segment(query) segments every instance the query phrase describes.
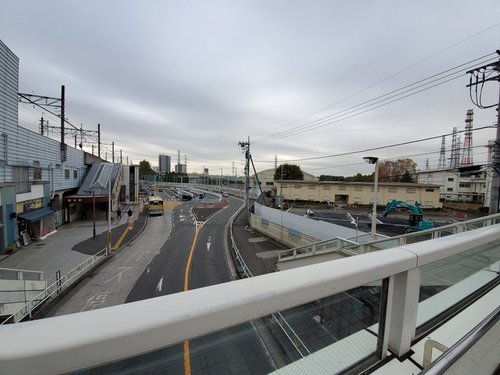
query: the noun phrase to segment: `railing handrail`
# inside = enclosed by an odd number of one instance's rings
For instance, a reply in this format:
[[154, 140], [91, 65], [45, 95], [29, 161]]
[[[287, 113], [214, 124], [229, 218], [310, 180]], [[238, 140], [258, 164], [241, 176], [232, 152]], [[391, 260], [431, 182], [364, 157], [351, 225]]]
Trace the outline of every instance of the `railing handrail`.
[[[429, 241], [424, 248], [418, 243], [365, 254], [235, 281], [122, 305], [25, 323], [0, 327], [0, 336], [5, 344], [0, 352], [0, 366], [4, 374], [19, 373], [42, 373], [44, 369], [51, 373], [66, 373], [129, 357], [158, 349], [268, 315], [392, 276], [402, 280], [401, 273], [415, 272], [421, 265], [461, 253], [471, 246], [475, 247], [500, 240], [500, 224]], [[130, 319], [139, 315], [142, 319]], [[72, 332], [66, 336], [60, 332]]]
[[[446, 231], [449, 229], [462, 227], [467, 231], [467, 226], [476, 224], [477, 223], [483, 223], [484, 226], [495, 225], [494, 221], [500, 218], [500, 213], [491, 215], [446, 225], [417, 232], [399, 235], [397, 236], [378, 239], [360, 244], [357, 245], [362, 246], [375, 246], [379, 243], [383, 243], [389, 241], [394, 241], [395, 243], [402, 238], [404, 239], [422, 236], [422, 234], [436, 233]], [[337, 236], [336, 238], [324, 240], [311, 244], [304, 245], [289, 249], [283, 250], [278, 253], [278, 261], [292, 259], [294, 255], [290, 256], [286, 254], [295, 254], [302, 249], [306, 249], [315, 245], [320, 245], [338, 239], [342, 241], [347, 241], [355, 243], [352, 239], [356, 237], [346, 239]], [[281, 255], [285, 253], [285, 256]]]
[[13, 313], [3, 320], [0, 324], [1, 326], [12, 320], [17, 323], [33, 312], [37, 308], [55, 294], [59, 294], [70, 285], [72, 284], [75, 277], [83, 272], [87, 272], [89, 266], [94, 264], [96, 260], [100, 259], [106, 256], [107, 252], [107, 248], [103, 248], [98, 252], [81, 263], [69, 271], [30, 300]]

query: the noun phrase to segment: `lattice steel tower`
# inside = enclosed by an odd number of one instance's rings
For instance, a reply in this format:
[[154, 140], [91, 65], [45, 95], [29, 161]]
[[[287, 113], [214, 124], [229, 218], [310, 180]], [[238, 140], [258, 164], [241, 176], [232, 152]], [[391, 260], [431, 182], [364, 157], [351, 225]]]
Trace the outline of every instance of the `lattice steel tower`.
[[452, 137], [452, 141], [451, 152], [450, 163], [449, 167], [452, 168], [458, 168], [460, 165], [460, 151], [461, 153], [460, 137], [457, 133], [457, 128], [455, 127], [453, 128]]
[[445, 145], [445, 136], [443, 136], [442, 139], [440, 154], [437, 168], [439, 169], [443, 169], [446, 168], [446, 164]]
[[466, 122], [465, 129], [466, 129], [464, 143], [464, 150], [462, 159], [461, 166], [469, 166], [473, 165], [472, 144], [472, 134], [473, 110], [471, 109], [467, 111], [466, 115], [465, 124]]

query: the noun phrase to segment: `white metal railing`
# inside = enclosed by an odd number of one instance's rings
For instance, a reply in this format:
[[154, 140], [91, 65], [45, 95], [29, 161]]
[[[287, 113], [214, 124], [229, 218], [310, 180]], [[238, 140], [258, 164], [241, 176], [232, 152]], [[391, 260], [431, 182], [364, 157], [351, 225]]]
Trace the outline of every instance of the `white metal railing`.
[[419, 268], [425, 265], [500, 240], [500, 224], [429, 241], [365, 254], [235, 281], [145, 300], [91, 311], [0, 327], [0, 337], [2, 344], [0, 355], [0, 366], [3, 375], [23, 373], [23, 374], [64, 373], [91, 367], [159, 349], [242, 323], [380, 280], [387, 280], [388, 296], [385, 307], [388, 312], [382, 325], [380, 351], [385, 354], [388, 347], [398, 357], [408, 352], [415, 333], [419, 290]]
[[395, 247], [410, 243], [442, 237], [446, 235], [450, 235], [500, 223], [500, 214], [496, 214], [461, 222], [447, 225], [423, 231], [411, 233], [393, 237], [380, 239], [363, 243], [358, 242], [355, 237], [346, 239], [340, 237], [311, 244], [297, 247], [280, 251], [278, 255], [278, 263], [284, 261], [295, 259], [299, 256], [312, 256], [317, 254], [319, 247], [322, 254], [335, 251], [344, 253], [347, 255], [360, 254], [373, 251]]
[[87, 259], [72, 269], [67, 273], [58, 279], [52, 284], [48, 286], [45, 290], [41, 292], [21, 307], [15, 312], [3, 320], [0, 325], [10, 322], [13, 323], [18, 323], [26, 317], [32, 315], [33, 311], [39, 307], [54, 296], [59, 294], [75, 282], [83, 274], [87, 272], [101, 262], [108, 255], [107, 248], [103, 248], [102, 250]]

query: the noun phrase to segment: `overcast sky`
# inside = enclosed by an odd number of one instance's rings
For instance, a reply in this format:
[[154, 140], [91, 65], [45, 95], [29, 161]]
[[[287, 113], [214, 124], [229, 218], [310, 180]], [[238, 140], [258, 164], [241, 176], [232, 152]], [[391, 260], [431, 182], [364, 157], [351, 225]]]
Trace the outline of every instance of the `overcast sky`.
[[[233, 165], [241, 175], [243, 168], [243, 156], [237, 142], [250, 138], [252, 155], [257, 171], [273, 167], [275, 155], [280, 163], [290, 161], [311, 174], [349, 175], [373, 172], [373, 167], [363, 162], [362, 156], [372, 155], [384, 159], [410, 157], [424, 170], [427, 158], [432, 169], [438, 164], [441, 139], [337, 157], [328, 156], [368, 149], [451, 133], [454, 127], [464, 130], [466, 109], [474, 109], [474, 129], [496, 123], [496, 109], [479, 109], [472, 104], [468, 91], [469, 76], [464, 72], [449, 82], [374, 109], [359, 104], [484, 56], [488, 57], [464, 66], [462, 70], [494, 60], [494, 51], [500, 48], [500, 0], [400, 1], [134, 1], [43, 1], [3, 0], [0, 9], [0, 38], [20, 59], [19, 92], [59, 97], [61, 84], [66, 86], [66, 116], [70, 122], [87, 130], [96, 130], [100, 122], [103, 143], [116, 145], [114, 150], [135, 163], [145, 159], [156, 166], [160, 152], [170, 155], [174, 165], [180, 149], [182, 164], [187, 156], [188, 172], [201, 172], [204, 165], [213, 173], [231, 174]], [[495, 128], [473, 132], [474, 162], [486, 162], [486, 141], [495, 137]], [[42, 111], [25, 104], [19, 104], [19, 124], [36, 131]], [[483, 92], [483, 104], [495, 104], [498, 100], [498, 83], [490, 82]], [[56, 125], [57, 119], [46, 114], [51, 124]], [[451, 137], [446, 138], [447, 151], [451, 148]], [[90, 152], [91, 138], [84, 146]]]

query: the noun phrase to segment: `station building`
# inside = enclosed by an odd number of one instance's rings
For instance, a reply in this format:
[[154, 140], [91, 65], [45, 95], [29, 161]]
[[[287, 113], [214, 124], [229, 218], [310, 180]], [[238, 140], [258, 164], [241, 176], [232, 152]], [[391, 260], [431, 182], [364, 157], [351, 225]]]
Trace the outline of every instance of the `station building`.
[[[57, 229], [62, 224], [81, 218], [86, 209], [80, 196], [73, 200], [66, 198], [76, 193], [86, 179], [91, 166], [97, 162], [103, 162], [100, 158], [84, 151], [20, 126], [18, 122], [19, 84], [19, 58], [0, 40], [0, 101], [0, 255], [5, 253], [7, 249], [14, 248], [45, 237]], [[114, 183], [118, 186], [113, 186], [115, 207], [118, 201], [136, 201], [138, 192], [138, 166], [121, 166], [122, 172]]]

